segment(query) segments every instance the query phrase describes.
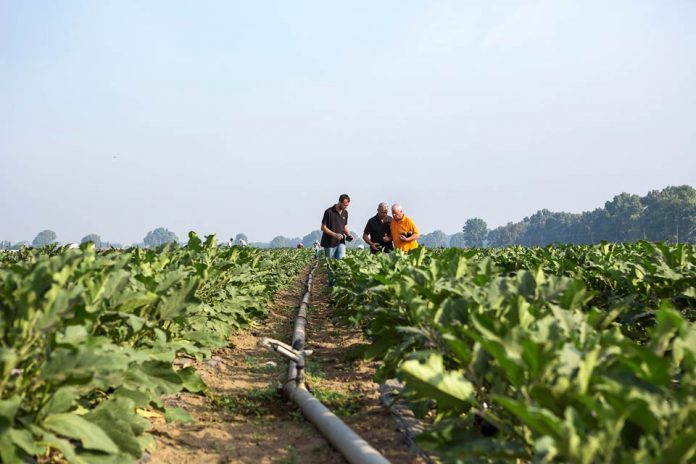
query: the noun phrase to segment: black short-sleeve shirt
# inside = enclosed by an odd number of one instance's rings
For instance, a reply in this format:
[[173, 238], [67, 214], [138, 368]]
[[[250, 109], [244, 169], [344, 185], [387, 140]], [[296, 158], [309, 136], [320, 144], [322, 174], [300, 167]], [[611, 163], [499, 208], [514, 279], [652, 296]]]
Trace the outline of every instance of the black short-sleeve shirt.
[[[369, 235], [371, 241], [380, 244], [385, 252], [394, 250], [392, 241], [384, 242], [383, 238], [385, 234], [391, 236], [390, 225], [392, 218], [387, 216], [383, 224], [377, 214], [368, 220], [363, 233]], [[372, 253], [376, 253], [371, 247], [370, 249]]]
[[[322, 220], [322, 225], [326, 225], [332, 232], [345, 234], [345, 227], [348, 222], [348, 212], [345, 208], [340, 214], [336, 209], [336, 205], [333, 205], [325, 210]], [[323, 232], [320, 245], [325, 248], [334, 247], [341, 243], [345, 243], [345, 239], [339, 241], [339, 240]]]

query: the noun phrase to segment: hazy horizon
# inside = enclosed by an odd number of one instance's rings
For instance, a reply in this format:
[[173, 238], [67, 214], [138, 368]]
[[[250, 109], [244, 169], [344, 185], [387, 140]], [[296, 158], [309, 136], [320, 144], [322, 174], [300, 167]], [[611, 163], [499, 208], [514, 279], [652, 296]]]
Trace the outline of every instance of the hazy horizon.
[[349, 226], [359, 234], [380, 201], [400, 202], [422, 231], [459, 232], [466, 218], [481, 217], [491, 228], [518, 221], [542, 209], [575, 213], [594, 210], [622, 192], [640, 195], [672, 185], [696, 185], [696, 32], [696, 1], [569, 1], [437, 2], [396, 1], [329, 4], [314, 1], [249, 3], [157, 1], [149, 2], [0, 2], [0, 240], [30, 241], [43, 229], [55, 231], [60, 242], [77, 242], [89, 232], [125, 245], [142, 241], [147, 232], [161, 225], [184, 240], [189, 230], [224, 240], [243, 231], [251, 241], [268, 242], [275, 236], [300, 237], [319, 228], [322, 214], [344, 192], [352, 197]]
[[[83, 233], [81, 237], [70, 240], [61, 239], [60, 235], [56, 233], [57, 237], [56, 240], [59, 243], [79, 243], [81, 239], [90, 234], [95, 233], [100, 236], [101, 241], [107, 243], [117, 243], [126, 246], [134, 244], [141, 244], [147, 233], [159, 227], [163, 227], [175, 233], [180, 242], [184, 243], [188, 241], [188, 233], [192, 231], [198, 234], [201, 238], [210, 234], [215, 234], [219, 244], [227, 242], [230, 237], [234, 238], [239, 233], [246, 233], [241, 231], [227, 235], [220, 234], [214, 231], [203, 232], [191, 229], [180, 233], [172, 230], [165, 226], [154, 226], [143, 233], [143, 237], [139, 240], [124, 241], [101, 236], [101, 234], [94, 232]], [[278, 233], [266, 240], [257, 240], [252, 237], [248, 237], [250, 242], [263, 243], [267, 243], [277, 236], [281, 236], [291, 239], [302, 238], [312, 232], [321, 229], [319, 227], [297, 234], [288, 234]], [[531, 216], [535, 213], [546, 208], [539, 208], [521, 218], [504, 222], [495, 226], [488, 225], [489, 230], [510, 222], [517, 223]], [[425, 230], [421, 230], [421, 234], [427, 234], [438, 230], [446, 233], [450, 236], [454, 234], [462, 231], [463, 224], [456, 231], [444, 231], [440, 229]], [[573, 212], [575, 211], [556, 210], [551, 212], [562, 212], [574, 214], [578, 214], [591, 211], [598, 208], [604, 208], [604, 203], [590, 210]], [[31, 242], [36, 235], [44, 230], [51, 230], [57, 232], [54, 229], [48, 228], [37, 231], [33, 237], [20, 240], [12, 241], [12, 243], [25, 242]], [[351, 229], [354, 235], [360, 237], [362, 234], [363, 227]], [[643, 197], [647, 192], [637, 195]], [[625, 192], [631, 194], [637, 194], [634, 192]], [[0, 236], [0, 240], [8, 240], [1, 238]], [[652, 189], [655, 190], [663, 190], [661, 189]]]

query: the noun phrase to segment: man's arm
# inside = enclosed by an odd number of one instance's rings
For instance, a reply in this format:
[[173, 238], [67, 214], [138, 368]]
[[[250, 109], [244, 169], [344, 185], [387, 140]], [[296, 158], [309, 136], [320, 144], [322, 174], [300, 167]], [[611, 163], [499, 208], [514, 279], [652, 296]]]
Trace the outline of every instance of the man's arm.
[[410, 237], [401, 236], [400, 239], [405, 242], [411, 242], [416, 240], [420, 238], [420, 234], [419, 230], [413, 221], [410, 221], [410, 225], [413, 233]]
[[402, 237], [402, 241], [410, 242], [413, 241], [417, 240], [420, 238], [420, 234], [419, 233], [415, 233], [409, 237], [405, 237], [405, 241]]
[[373, 251], [378, 251], [380, 244], [378, 243], [379, 237], [374, 237], [374, 243], [371, 236], [372, 232], [370, 225], [372, 220], [368, 220], [365, 226], [362, 237], [363, 239]]
[[369, 245], [372, 250], [377, 251], [379, 250], [378, 246], [379, 246], [377, 243], [370, 240], [370, 235], [367, 233], [363, 233], [362, 239]]
[[413, 240], [416, 240], [420, 238], [420, 232], [418, 228], [414, 222], [412, 221], [411, 220], [413, 231], [413, 236], [412, 234]]
[[380, 239], [385, 243], [391, 242], [393, 240], [392, 237], [391, 225], [390, 225], [388, 226], [387, 226], [382, 237]]
[[341, 240], [344, 238], [343, 234], [338, 233], [334, 232], [328, 228], [325, 224], [322, 224], [321, 229], [322, 232], [330, 236], [339, 239], [337, 240]]

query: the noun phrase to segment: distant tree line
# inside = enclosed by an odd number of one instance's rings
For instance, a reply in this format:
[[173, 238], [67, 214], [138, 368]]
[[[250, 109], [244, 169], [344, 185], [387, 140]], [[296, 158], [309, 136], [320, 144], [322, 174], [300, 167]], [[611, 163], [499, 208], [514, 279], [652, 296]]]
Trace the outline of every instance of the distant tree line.
[[[460, 232], [450, 235], [440, 230], [422, 235], [418, 242], [429, 248], [458, 247], [478, 247], [487, 246], [500, 247], [513, 245], [542, 246], [554, 243], [566, 243], [589, 244], [604, 240], [612, 242], [627, 242], [641, 240], [696, 243], [696, 188], [686, 185], [651, 191], [643, 197], [634, 194], [622, 193], [605, 203], [604, 207], [580, 213], [552, 212], [544, 208], [516, 223], [511, 222], [490, 231], [482, 218], [467, 218]], [[315, 230], [304, 236], [291, 238], [280, 235], [275, 237], [269, 242], [249, 242], [246, 234], [240, 233], [235, 236], [235, 244], [243, 239], [252, 246], [260, 248], [295, 248], [299, 243], [308, 248], [321, 239], [321, 231]], [[175, 233], [163, 227], [159, 227], [147, 233], [142, 243], [132, 246], [156, 247], [179, 240]], [[40, 247], [56, 243], [56, 233], [51, 230], [42, 230], [31, 243], [32, 247]], [[92, 242], [99, 248], [122, 248], [121, 244], [102, 241], [98, 234], [91, 233], [82, 238], [81, 243]], [[1, 249], [16, 249], [30, 244], [26, 242], [11, 243], [2, 239], [0, 245]], [[348, 248], [366, 244], [359, 235], [354, 233], [355, 240], [347, 243]]]
[[[38, 233], [31, 243], [23, 241], [12, 243], [10, 241], [0, 240], [0, 249], [18, 249], [24, 246], [31, 246], [35, 248], [56, 244], [58, 244], [56, 233], [49, 228]], [[159, 227], [147, 233], [142, 243], [133, 244], [133, 246], [156, 247], [171, 242], [178, 242], [178, 237], [174, 233], [163, 227]], [[112, 248], [123, 248], [122, 243], [103, 241], [99, 235], [95, 233], [91, 233], [84, 236], [80, 241], [80, 244], [89, 242], [93, 243], [96, 247], [105, 249]]]
[[603, 240], [614, 242], [628, 242], [640, 240], [696, 243], [696, 189], [685, 185], [652, 191], [642, 197], [633, 194], [623, 193], [606, 202], [603, 208], [577, 214], [561, 212], [552, 212], [546, 209], [541, 210], [517, 223], [509, 223], [489, 231], [486, 236], [487, 245], [496, 247], [512, 245], [534, 246], [551, 244], [555, 242], [585, 244], [597, 243]]
[[[315, 241], [320, 242], [322, 234], [321, 230], [315, 230], [301, 238], [297, 237], [293, 238], [289, 238], [281, 235], [273, 238], [269, 243], [257, 242], [253, 242], [252, 245], [261, 248], [294, 248], [301, 244], [304, 248], [311, 248]], [[354, 248], [361, 245], [366, 246], [365, 242], [357, 234], [353, 233], [354, 240], [346, 244], [348, 248]]]
[[427, 247], [480, 247], [485, 246], [500, 247], [513, 245], [542, 246], [554, 243], [566, 243], [585, 244], [598, 243], [603, 240], [611, 242], [628, 242], [640, 240], [696, 243], [696, 189], [686, 185], [651, 191], [643, 197], [634, 194], [622, 193], [605, 203], [604, 207], [581, 213], [552, 212], [544, 208], [516, 223], [511, 223], [489, 230], [485, 221], [480, 218], [467, 219], [461, 231], [450, 236], [439, 230], [422, 236], [419, 242]]

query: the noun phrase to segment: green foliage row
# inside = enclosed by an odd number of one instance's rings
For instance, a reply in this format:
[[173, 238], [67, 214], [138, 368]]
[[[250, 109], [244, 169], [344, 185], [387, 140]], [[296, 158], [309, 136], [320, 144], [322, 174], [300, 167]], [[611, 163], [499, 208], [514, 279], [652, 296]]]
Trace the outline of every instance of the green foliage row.
[[159, 397], [183, 390], [200, 392], [207, 388], [192, 368], [175, 369], [173, 362], [180, 353], [201, 359], [209, 355], [212, 349], [226, 344], [232, 330], [265, 313], [265, 305], [281, 285], [286, 285], [308, 261], [311, 254], [288, 250], [261, 251], [250, 248], [218, 248], [212, 235], [203, 241], [191, 232], [187, 246], [168, 245], [158, 250], [96, 251], [90, 242], [77, 249], [53, 247], [0, 254], [0, 455], [3, 463], [32, 462], [36, 457], [61, 455], [71, 463], [112, 463], [133, 462], [154, 442], [146, 432], [150, 423], [137, 414], [138, 407], [166, 410]]
[[412, 254], [372, 255], [354, 253], [342, 261], [330, 263], [337, 278], [333, 293], [340, 316], [362, 327], [372, 343], [365, 348], [365, 356], [381, 360], [380, 379], [396, 376], [406, 383], [404, 395], [418, 414], [433, 413], [434, 423], [419, 439], [421, 445], [447, 462], [513, 462], [518, 459], [537, 462], [610, 463], [692, 462], [696, 455], [696, 248], [688, 245], [667, 245], [642, 242], [630, 245], [564, 246], [558, 247], [428, 251], [422, 250]]

